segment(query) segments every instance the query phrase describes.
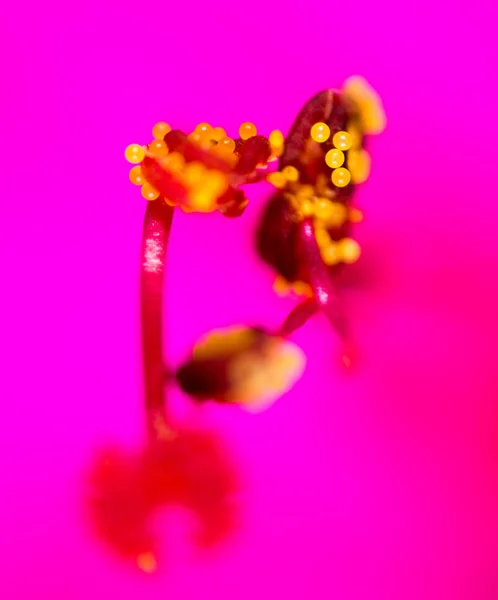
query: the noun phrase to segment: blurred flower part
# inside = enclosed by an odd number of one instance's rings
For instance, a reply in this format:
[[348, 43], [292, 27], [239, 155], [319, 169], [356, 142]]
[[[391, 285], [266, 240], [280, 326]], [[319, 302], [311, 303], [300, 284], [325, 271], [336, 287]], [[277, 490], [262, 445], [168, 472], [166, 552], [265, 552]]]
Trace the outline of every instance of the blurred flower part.
[[283, 135], [273, 131], [269, 138], [259, 135], [254, 124], [247, 122], [240, 126], [238, 140], [227, 137], [225, 130], [220, 127], [212, 127], [206, 123], [200, 123], [189, 136], [178, 130], [173, 130], [165, 123], [157, 123], [153, 129], [154, 140], [146, 147], [133, 144], [127, 147], [125, 154], [128, 161], [135, 165], [130, 172], [130, 180], [141, 187], [144, 198], [151, 201], [163, 198], [170, 206], [178, 206], [186, 212], [211, 212], [217, 210], [230, 217], [239, 216], [244, 210], [248, 201], [239, 186], [260, 180], [271, 161], [276, 159], [283, 150]]
[[198, 401], [213, 400], [222, 403], [234, 403], [243, 405], [249, 411], [259, 411], [265, 409], [293, 386], [303, 373], [305, 362], [304, 354], [296, 345], [278, 336], [272, 335], [260, 329], [236, 326], [225, 329], [214, 330], [201, 339], [194, 348], [191, 359], [178, 369], [176, 376], [182, 390]]
[[217, 438], [207, 432], [182, 430], [172, 431], [163, 427], [154, 443], [149, 444], [142, 453], [135, 455], [126, 454], [121, 450], [113, 449], [102, 453], [95, 462], [90, 477], [91, 492], [90, 509], [97, 532], [105, 541], [124, 557], [134, 561], [141, 570], [151, 572], [156, 569], [159, 546], [152, 524], [154, 515], [159, 509], [169, 506], [182, 506], [192, 511], [199, 520], [197, 543], [207, 545], [215, 542], [235, 526], [236, 518], [235, 494], [239, 488], [233, 465], [229, 461], [228, 454]]

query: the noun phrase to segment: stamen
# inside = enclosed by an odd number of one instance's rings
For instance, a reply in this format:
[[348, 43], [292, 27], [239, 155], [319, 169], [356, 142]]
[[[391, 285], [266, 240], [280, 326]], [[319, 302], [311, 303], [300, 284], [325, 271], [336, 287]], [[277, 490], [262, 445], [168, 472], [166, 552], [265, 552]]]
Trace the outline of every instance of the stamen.
[[246, 122], [241, 124], [239, 128], [239, 134], [242, 140], [246, 140], [257, 135], [257, 129], [255, 125], [250, 122]]
[[327, 123], [319, 122], [314, 124], [311, 128], [310, 134], [312, 139], [316, 142], [321, 143], [325, 142], [329, 139], [330, 135], [330, 129]]
[[145, 181], [144, 176], [143, 178], [142, 170], [140, 165], [137, 165], [130, 170], [129, 174], [129, 178], [132, 184], [137, 185], [142, 185]]
[[145, 151], [144, 147], [136, 144], [130, 144], [125, 150], [125, 156], [126, 160], [132, 164], [139, 164], [144, 160], [145, 156]]
[[153, 126], [152, 132], [154, 139], [160, 140], [164, 140], [165, 135], [171, 131], [171, 129], [170, 125], [164, 122], [160, 122]]
[[326, 153], [325, 157], [325, 161], [328, 166], [333, 169], [340, 167], [344, 164], [345, 156], [341, 149], [331, 149]]
[[352, 137], [348, 132], [344, 131], [338, 131], [333, 137], [333, 143], [335, 147], [343, 151], [345, 151], [351, 148], [353, 142]]
[[341, 167], [341, 168], [336, 169], [332, 172], [331, 179], [333, 184], [337, 187], [341, 188], [346, 186], [350, 183], [351, 179], [351, 174], [349, 170]]
[[150, 184], [150, 183], [146, 182], [142, 185], [141, 191], [142, 195], [146, 200], [151, 201], [155, 200], [160, 196], [160, 192], [156, 189]]

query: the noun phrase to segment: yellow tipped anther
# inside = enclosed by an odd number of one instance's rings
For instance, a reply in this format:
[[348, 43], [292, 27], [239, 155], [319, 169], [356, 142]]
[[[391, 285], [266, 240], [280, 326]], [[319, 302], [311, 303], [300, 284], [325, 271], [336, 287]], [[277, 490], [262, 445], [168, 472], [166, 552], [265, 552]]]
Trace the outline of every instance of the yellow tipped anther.
[[171, 131], [171, 129], [170, 125], [165, 122], [160, 122], [156, 124], [155, 124], [152, 130], [153, 137], [158, 140], [160, 140], [164, 139], [165, 135]]
[[132, 164], [139, 164], [144, 160], [145, 156], [145, 150], [142, 146], [135, 144], [130, 144], [125, 150], [125, 156], [126, 160]]
[[356, 208], [350, 208], [349, 213], [349, 221], [353, 223], [358, 223], [362, 221], [364, 217], [362, 211]]
[[226, 137], [226, 132], [223, 128], [219, 127], [215, 127], [211, 132], [211, 139], [218, 142], [222, 139]]
[[351, 135], [345, 131], [340, 131], [333, 135], [333, 142], [334, 146], [340, 150], [345, 151], [351, 148], [353, 140]]
[[308, 284], [302, 281], [297, 281], [292, 285], [292, 289], [296, 295], [302, 296], [311, 297], [313, 296], [313, 292], [311, 286]]
[[314, 213], [315, 208], [313, 203], [310, 199], [305, 199], [300, 201], [299, 206], [299, 211], [302, 217], [306, 218], [312, 216]]
[[148, 153], [155, 158], [166, 156], [168, 153], [168, 149], [166, 144], [164, 140], [155, 139], [148, 147]]
[[274, 161], [283, 154], [284, 150], [285, 140], [283, 135], [281, 131], [277, 130], [273, 130], [270, 134], [268, 138], [272, 153], [272, 155], [269, 160], [270, 163]]
[[145, 181], [144, 176], [143, 178], [142, 170], [140, 165], [136, 165], [130, 170], [129, 174], [129, 178], [131, 182], [135, 185], [143, 185]]
[[281, 189], [285, 187], [287, 183], [287, 180], [285, 176], [282, 172], [277, 171], [268, 175], [267, 174], [266, 180], [270, 183], [277, 188]]
[[337, 264], [341, 261], [341, 255], [337, 244], [331, 242], [330, 244], [321, 248], [321, 256], [326, 265], [331, 266]]
[[274, 130], [270, 133], [269, 138], [269, 142], [273, 152], [273, 150], [280, 150], [283, 148], [285, 140], [283, 135], [281, 131], [277, 130]]
[[325, 142], [329, 139], [330, 135], [330, 129], [327, 123], [319, 122], [314, 124], [311, 128], [310, 134], [312, 139], [316, 142], [321, 143]]
[[319, 227], [318, 226], [315, 230], [315, 235], [317, 243], [321, 250], [327, 247], [331, 244], [331, 239], [329, 234], [326, 229]]
[[328, 166], [333, 169], [340, 167], [344, 164], [345, 156], [341, 149], [331, 149], [326, 153], [325, 157], [325, 161]]
[[338, 202], [333, 202], [325, 198], [320, 198], [316, 204], [315, 209], [315, 214], [316, 218], [321, 220], [326, 227], [339, 227], [346, 221], [347, 215], [347, 210], [345, 206]]
[[348, 132], [351, 136], [352, 140], [352, 144], [351, 149], [357, 149], [361, 148], [362, 142], [362, 134], [360, 129], [357, 123], [353, 122], [348, 125]]
[[249, 122], [246, 122], [241, 124], [239, 128], [239, 133], [240, 137], [242, 140], [246, 140], [257, 135], [257, 129], [256, 127], [253, 123]]
[[150, 183], [146, 182], [142, 185], [141, 191], [142, 195], [146, 200], [151, 201], [156, 200], [159, 196], [160, 194], [158, 190], [153, 187]]
[[350, 183], [351, 179], [351, 175], [348, 169], [342, 168], [338, 168], [333, 171], [331, 177], [332, 183], [337, 187], [341, 188], [346, 186]]
[[301, 202], [305, 200], [309, 200], [311, 201], [313, 197], [315, 192], [313, 187], [311, 185], [305, 184], [307, 185], [300, 185], [296, 193], [296, 197], [299, 202]]
[[224, 154], [229, 154], [234, 152], [236, 145], [234, 140], [229, 137], [225, 136], [219, 140], [217, 145], [216, 148], [221, 152]]
[[371, 167], [371, 159], [369, 153], [364, 150], [353, 150], [349, 152], [348, 159], [348, 168], [350, 172], [353, 183], [357, 184], [365, 182], [369, 178]]
[[140, 554], [137, 558], [137, 564], [138, 568], [146, 573], [153, 573], [157, 568], [157, 562], [154, 555], [150, 552]]
[[295, 167], [291, 166], [287, 166], [282, 169], [282, 172], [286, 178], [289, 182], [297, 182], [299, 179], [299, 173], [297, 169]]
[[206, 135], [212, 132], [212, 128], [210, 124], [206, 123], [202, 123], [198, 124], [195, 129], [194, 132], [202, 136]]
[[279, 275], [278, 275], [275, 280], [273, 286], [273, 290], [280, 296], [284, 296], [288, 294], [290, 290], [290, 285], [286, 279]]
[[350, 238], [343, 238], [338, 244], [339, 248], [339, 252], [341, 256], [342, 262], [349, 264], [356, 262], [359, 258], [361, 254], [361, 249], [358, 243], [354, 240]]

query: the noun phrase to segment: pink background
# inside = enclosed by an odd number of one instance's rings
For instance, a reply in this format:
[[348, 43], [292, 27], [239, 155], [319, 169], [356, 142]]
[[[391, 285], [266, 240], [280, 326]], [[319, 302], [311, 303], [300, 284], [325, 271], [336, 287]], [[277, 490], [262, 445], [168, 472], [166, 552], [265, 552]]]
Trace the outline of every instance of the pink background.
[[[451, 0], [270, 2], [191, 3], [92, 1], [74, 4], [54, 0], [29, 6], [21, 0], [0, 8], [0, 155], [2, 191], [0, 199], [1, 371], [0, 599], [72, 599], [316, 598], [345, 600], [494, 599], [498, 597], [498, 440], [497, 309], [498, 225], [496, 157], [496, 31], [498, 11], [495, 0], [476, 0], [461, 7]], [[257, 417], [215, 407], [191, 414], [178, 394], [173, 397], [179, 417], [211, 424], [228, 439], [246, 480], [243, 529], [210, 553], [200, 553], [187, 542], [190, 523], [178, 512], [168, 528], [168, 559], [159, 575], [148, 577], [121, 562], [94, 537], [83, 510], [84, 474], [94, 449], [110, 439], [132, 447], [142, 436], [138, 306], [139, 249], [144, 201], [129, 183], [122, 150], [130, 142], [148, 142], [152, 125], [161, 118], [186, 129], [205, 119], [234, 133], [242, 120], [255, 120], [261, 132], [288, 127], [307, 97], [356, 73], [365, 75], [383, 96], [390, 123], [386, 133], [373, 141], [374, 171], [358, 198], [368, 217], [357, 233], [364, 246], [362, 285], [347, 291], [348, 310], [363, 354], [357, 372], [344, 376], [336, 362], [337, 342], [320, 316], [295, 337], [310, 358], [307, 372], [296, 388], [267, 412]], [[272, 274], [256, 259], [251, 239], [267, 188], [257, 193], [244, 219], [234, 222], [218, 216], [180, 216], [175, 225], [171, 247], [168, 339], [172, 361], [181, 360], [196, 337], [211, 327], [240, 322], [276, 325], [293, 303], [272, 295]]]

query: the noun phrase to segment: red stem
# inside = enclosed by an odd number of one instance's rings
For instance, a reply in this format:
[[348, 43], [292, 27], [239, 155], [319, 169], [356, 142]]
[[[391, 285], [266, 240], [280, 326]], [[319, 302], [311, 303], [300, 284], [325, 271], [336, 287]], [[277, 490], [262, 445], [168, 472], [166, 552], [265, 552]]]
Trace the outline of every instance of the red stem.
[[165, 418], [164, 363], [162, 337], [163, 339], [163, 298], [166, 251], [171, 228], [174, 209], [166, 204], [162, 199], [149, 202], [145, 214], [142, 244], [141, 285], [141, 305], [142, 345], [144, 372], [145, 406], [148, 432], [151, 440], [157, 437], [159, 423], [164, 423]]
[[293, 308], [275, 334], [286, 338], [299, 329], [317, 312], [319, 308], [315, 298], [309, 298], [304, 300], [299, 304]]
[[323, 262], [317, 242], [312, 221], [310, 219], [306, 219], [300, 223], [300, 240], [303, 257], [310, 283], [314, 293], [315, 301], [320, 309], [324, 312], [332, 326], [339, 336], [344, 344], [349, 344], [349, 334], [347, 322], [344, 316], [340, 302], [335, 292], [326, 266]]

